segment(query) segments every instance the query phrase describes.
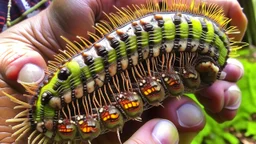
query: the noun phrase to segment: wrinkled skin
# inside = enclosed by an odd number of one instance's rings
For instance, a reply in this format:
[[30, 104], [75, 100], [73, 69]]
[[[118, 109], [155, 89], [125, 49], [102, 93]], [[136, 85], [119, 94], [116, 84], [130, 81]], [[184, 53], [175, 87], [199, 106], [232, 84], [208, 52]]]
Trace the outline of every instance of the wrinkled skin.
[[[15, 95], [20, 99], [27, 100], [17, 91], [21, 91], [21, 86], [16, 82], [17, 76], [21, 68], [27, 63], [32, 62], [44, 69], [46, 65], [45, 61], [52, 59], [54, 54], [58, 53], [58, 49], [64, 49], [65, 42], [58, 36], [62, 35], [74, 41], [76, 35], [87, 37], [86, 31], [95, 32], [91, 25], [106, 17], [101, 12], [103, 11], [107, 13], [115, 11], [112, 5], [119, 7], [134, 4], [144, 3], [147, 0], [79, 0], [75, 1], [67, 0], [55, 0], [50, 7], [39, 14], [14, 26], [0, 34], [0, 72], [2, 76], [0, 83], [0, 91], [4, 91], [10, 94]], [[204, 121], [198, 125], [191, 127], [183, 127], [178, 123], [176, 111], [181, 105], [188, 103], [195, 104], [192, 100], [186, 97], [182, 96], [180, 100], [173, 98], [167, 99], [164, 103], [165, 108], [159, 107], [151, 109], [143, 114], [143, 122], [129, 121], [125, 126], [122, 134], [121, 134], [123, 141], [127, 140], [132, 134], [134, 134], [126, 143], [152, 143], [153, 141], [150, 135], [154, 125], [160, 119], [154, 119], [142, 126], [147, 120], [154, 118], [164, 118], [173, 122], [179, 131], [180, 139], [180, 143], [189, 143], [192, 139], [204, 126]], [[224, 108], [228, 102], [233, 101], [237, 97], [226, 94], [226, 90], [231, 86], [236, 85], [236, 82], [240, 79], [243, 74], [242, 69], [235, 64], [229, 63], [224, 70], [227, 74], [225, 79], [216, 82], [210, 87], [197, 92], [196, 94], [200, 102], [205, 106], [206, 112], [219, 122], [233, 119], [236, 113], [236, 109], [232, 110]], [[19, 110], [12, 110], [15, 104], [12, 102], [0, 92], [0, 125], [1, 129], [0, 134], [0, 139], [1, 143], [10, 143], [15, 140], [9, 136], [14, 132], [5, 122], [6, 119], [14, 117]], [[233, 0], [222, 1], [210, 0], [217, 3], [223, 7], [227, 16], [233, 19], [230, 25], [236, 25], [241, 32], [238, 36], [237, 34], [235, 39], [240, 40], [244, 34], [247, 24], [247, 20], [240, 7], [237, 1]], [[110, 143], [118, 143], [115, 133], [108, 133], [97, 138], [94, 142], [107, 144]], [[10, 71], [6, 71], [12, 66], [16, 66]], [[135, 134], [134, 133], [138, 128], [140, 128]]]

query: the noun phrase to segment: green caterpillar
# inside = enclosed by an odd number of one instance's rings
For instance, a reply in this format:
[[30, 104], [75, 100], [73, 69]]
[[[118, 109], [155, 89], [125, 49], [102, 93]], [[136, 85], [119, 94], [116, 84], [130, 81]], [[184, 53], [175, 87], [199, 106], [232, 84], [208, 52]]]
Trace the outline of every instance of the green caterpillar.
[[163, 100], [170, 96], [179, 96], [185, 93], [191, 93], [198, 89], [208, 86], [221, 77], [221, 72], [226, 64], [226, 60], [230, 55], [234, 55], [236, 50], [244, 46], [243, 43], [233, 41], [226, 35], [237, 33], [237, 29], [233, 26], [226, 28], [230, 20], [224, 16], [222, 9], [214, 4], [196, 3], [194, 1], [188, 2], [180, 2], [169, 4], [165, 1], [160, 4], [156, 4], [149, 0], [145, 5], [122, 8], [122, 10], [117, 8], [118, 13], [113, 13], [106, 15], [111, 23], [111, 25], [104, 21], [96, 25], [95, 28], [102, 37], [89, 33], [87, 34], [95, 40], [95, 44], [82, 37], [78, 37], [81, 43], [75, 42], [71, 42], [63, 37], [67, 43], [66, 50], [55, 56], [55, 61], [50, 61], [48, 75], [42, 83], [35, 87], [24, 85], [31, 96], [31, 103], [22, 102], [7, 94], [11, 99], [25, 108], [25, 110], [12, 119], [7, 120], [7, 122], [20, 122], [14, 128], [19, 130], [13, 134], [20, 136], [15, 140], [17, 141], [28, 132], [32, 131], [28, 138], [28, 143], [60, 143], [82, 141], [90, 142], [101, 134], [110, 131], [121, 131], [125, 122], [129, 120], [140, 120], [141, 113], [150, 107], [160, 105]]

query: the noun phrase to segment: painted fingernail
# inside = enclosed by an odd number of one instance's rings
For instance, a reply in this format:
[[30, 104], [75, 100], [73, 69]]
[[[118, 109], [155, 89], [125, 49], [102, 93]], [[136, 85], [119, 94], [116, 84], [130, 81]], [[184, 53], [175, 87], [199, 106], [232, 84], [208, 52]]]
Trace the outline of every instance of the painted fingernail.
[[189, 127], [187, 128], [197, 126], [201, 124], [203, 122], [204, 118], [202, 110], [197, 106], [192, 104], [187, 103], [187, 104], [182, 105], [177, 111], [177, 115], [179, 124], [183, 127]]
[[241, 78], [244, 73], [244, 68], [241, 62], [236, 59], [232, 58], [229, 58], [227, 61], [227, 63], [232, 64], [238, 67], [240, 71], [240, 73], [239, 80]]
[[167, 120], [161, 120], [161, 121], [157, 123], [152, 132], [152, 135], [155, 140], [156, 143], [159, 144], [178, 144], [179, 140], [179, 137], [178, 132], [175, 126], [174, 125], [174, 124]]
[[45, 75], [44, 70], [37, 66], [38, 65], [30, 64], [31, 63], [24, 65], [20, 71], [18, 75], [17, 83], [18, 81], [18, 83], [29, 84], [36, 84], [40, 83], [43, 79]]
[[228, 97], [225, 108], [231, 110], [237, 110], [239, 107], [241, 103], [241, 92], [239, 88], [235, 85], [234, 85], [230, 87], [229, 87], [227, 91]]

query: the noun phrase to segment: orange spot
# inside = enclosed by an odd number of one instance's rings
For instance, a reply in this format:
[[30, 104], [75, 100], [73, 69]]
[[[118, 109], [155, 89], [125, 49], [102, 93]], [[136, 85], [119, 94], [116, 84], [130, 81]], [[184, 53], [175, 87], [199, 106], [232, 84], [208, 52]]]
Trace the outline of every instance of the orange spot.
[[81, 132], [87, 133], [86, 128], [79, 128], [83, 131]]
[[176, 84], [178, 83], [175, 81], [170, 80], [169, 82], [168, 80], [168, 84], [171, 86], [175, 85]]
[[140, 20], [140, 24], [142, 25], [146, 25], [148, 23], [146, 21], [142, 20]]
[[117, 29], [116, 32], [119, 36], [124, 34], [124, 32], [119, 29]]
[[101, 117], [103, 121], [107, 121], [110, 117], [110, 116], [109, 112], [103, 112], [101, 115]]
[[95, 131], [97, 129], [95, 128], [90, 126], [89, 127], [87, 123], [82, 123], [84, 124], [80, 125], [80, 128], [82, 132], [87, 133], [91, 133]]
[[117, 119], [119, 116], [119, 114], [112, 114], [110, 115], [111, 119]]
[[124, 106], [125, 109], [128, 109], [128, 105], [126, 103]]
[[94, 47], [97, 49], [98, 49], [102, 46], [98, 43], [97, 43], [93, 45], [95, 46]]
[[111, 40], [115, 37], [111, 36], [107, 35], [109, 36], [105, 37], [109, 40]]
[[78, 122], [80, 126], [81, 125], [83, 124], [83, 123], [82, 119], [81, 121]]
[[148, 93], [147, 91], [146, 91], [144, 91], [144, 95], [146, 95], [147, 97]]
[[132, 102], [132, 106], [134, 107], [138, 106], [138, 103], [134, 102]]
[[87, 127], [86, 130], [86, 132], [90, 132], [91, 131], [90, 127]]
[[164, 18], [160, 15], [154, 15], [154, 18], [157, 20], [162, 20]]
[[132, 22], [132, 26], [135, 26], [139, 24], [136, 22]]
[[124, 106], [126, 104], [130, 102], [129, 100], [125, 99], [123, 101], [122, 99], [119, 103]]
[[68, 133], [73, 132], [73, 128], [66, 128], [66, 125], [62, 124], [58, 126], [58, 131], [64, 133]]

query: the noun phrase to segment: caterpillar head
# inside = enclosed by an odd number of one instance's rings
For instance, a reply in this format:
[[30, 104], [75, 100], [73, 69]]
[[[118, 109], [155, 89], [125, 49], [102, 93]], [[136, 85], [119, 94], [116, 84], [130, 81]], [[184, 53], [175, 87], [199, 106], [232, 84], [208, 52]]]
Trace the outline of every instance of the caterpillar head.
[[163, 100], [165, 96], [165, 92], [163, 87], [160, 83], [160, 79], [159, 79], [155, 77], [145, 77], [145, 78], [138, 81], [139, 86], [142, 94], [144, 97], [149, 103], [155, 105], [153, 104], [158, 104]]
[[205, 84], [210, 84], [214, 82], [218, 78], [219, 72], [219, 67], [214, 64], [213, 62], [209, 61], [205, 62], [203, 62], [199, 63], [196, 67], [196, 69], [200, 74], [202, 82], [207, 83]]
[[110, 106], [103, 106], [103, 107], [99, 109], [100, 117], [101, 120], [103, 124], [107, 129], [111, 130], [115, 130], [123, 126], [124, 122], [123, 116], [122, 116], [120, 111], [114, 106], [112, 105], [108, 105]]
[[84, 115], [80, 115], [76, 116], [76, 124], [78, 128], [79, 133], [82, 139], [85, 140], [91, 140], [99, 136], [101, 132], [101, 129], [99, 121], [91, 116], [87, 116], [87, 117]]
[[140, 116], [142, 114], [143, 110], [143, 102], [140, 96], [135, 92], [124, 92], [126, 93], [121, 93], [116, 95], [116, 100], [117, 100], [119, 104], [122, 108], [126, 115], [127, 115], [132, 118], [136, 118]]
[[184, 83], [184, 85], [191, 89], [197, 89], [200, 85], [201, 81], [200, 78], [200, 74], [196, 71], [194, 67], [190, 66], [186, 66], [185, 68], [181, 70], [181, 75], [183, 79]]
[[77, 132], [77, 128], [74, 121], [67, 119], [60, 119], [59, 121], [58, 119], [57, 134], [64, 140], [73, 140], [75, 137]]
[[166, 72], [162, 74], [162, 78], [164, 82], [165, 83], [167, 88], [169, 92], [172, 96], [177, 96], [181, 95], [184, 91], [184, 87], [183, 83], [178, 74], [176, 71], [172, 71], [170, 72]]

